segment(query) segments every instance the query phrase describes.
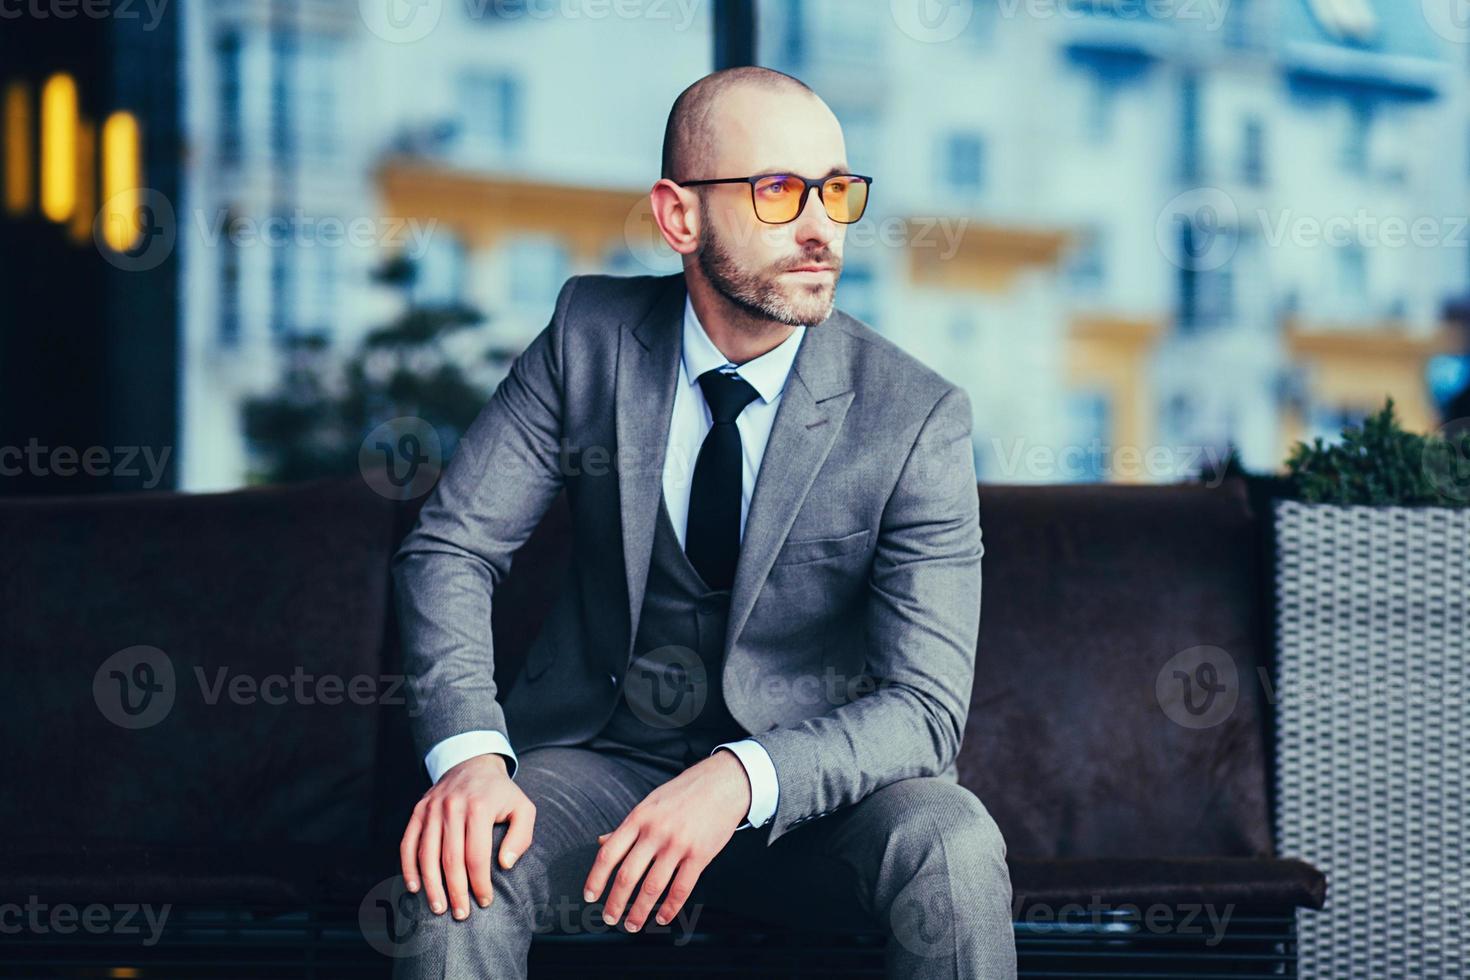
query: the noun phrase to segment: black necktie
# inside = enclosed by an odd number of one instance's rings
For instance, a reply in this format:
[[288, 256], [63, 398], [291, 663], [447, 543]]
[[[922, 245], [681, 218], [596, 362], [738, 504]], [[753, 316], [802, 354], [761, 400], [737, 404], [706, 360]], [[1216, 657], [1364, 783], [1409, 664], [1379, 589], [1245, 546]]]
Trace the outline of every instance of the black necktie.
[[686, 553], [696, 570], [712, 590], [726, 590], [732, 587], [739, 550], [742, 495], [742, 442], [735, 420], [744, 407], [759, 396], [757, 391], [737, 374], [711, 369], [698, 378], [714, 422], [702, 443], [693, 474], [685, 546]]

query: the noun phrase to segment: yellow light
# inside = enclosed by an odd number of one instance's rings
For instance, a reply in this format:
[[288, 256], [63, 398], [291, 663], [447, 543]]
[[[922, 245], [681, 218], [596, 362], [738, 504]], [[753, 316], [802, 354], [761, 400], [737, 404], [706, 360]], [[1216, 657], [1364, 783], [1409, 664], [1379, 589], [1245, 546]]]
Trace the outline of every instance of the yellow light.
[[104, 237], [108, 245], [116, 251], [125, 252], [133, 246], [141, 234], [138, 213], [141, 202], [141, 147], [138, 119], [131, 113], [120, 111], [111, 114], [104, 123], [102, 133], [102, 188]]
[[63, 222], [70, 216], [75, 206], [76, 176], [76, 128], [78, 109], [77, 87], [73, 78], [65, 74], [57, 74], [50, 77], [43, 86], [41, 102], [42, 141], [41, 154], [41, 202], [43, 214], [52, 221]]
[[92, 224], [97, 210], [96, 191], [96, 170], [95, 166], [96, 138], [95, 126], [91, 121], [83, 119], [78, 122], [76, 145], [76, 205], [68, 226], [69, 235], [76, 243], [86, 243], [92, 239]]
[[20, 214], [30, 210], [32, 177], [31, 166], [31, 124], [28, 86], [21, 82], [11, 82], [6, 86], [4, 102], [5, 178], [4, 198], [6, 211], [12, 214]]

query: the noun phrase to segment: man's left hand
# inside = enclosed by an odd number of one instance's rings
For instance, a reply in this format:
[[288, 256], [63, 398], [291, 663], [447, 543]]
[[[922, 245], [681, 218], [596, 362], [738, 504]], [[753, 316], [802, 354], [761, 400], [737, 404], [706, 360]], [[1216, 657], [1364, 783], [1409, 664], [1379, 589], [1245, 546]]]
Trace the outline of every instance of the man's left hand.
[[743, 765], [733, 753], [722, 749], [656, 789], [633, 809], [615, 830], [600, 837], [601, 845], [584, 888], [584, 899], [591, 904], [603, 893], [614, 868], [618, 869], [604, 907], [604, 922], [616, 924], [641, 878], [644, 882], [628, 912], [626, 926], [630, 932], [640, 929], [667, 886], [670, 891], [655, 920], [661, 925], [674, 921], [702, 872], [721, 851], [744, 820], [751, 804], [751, 790]]

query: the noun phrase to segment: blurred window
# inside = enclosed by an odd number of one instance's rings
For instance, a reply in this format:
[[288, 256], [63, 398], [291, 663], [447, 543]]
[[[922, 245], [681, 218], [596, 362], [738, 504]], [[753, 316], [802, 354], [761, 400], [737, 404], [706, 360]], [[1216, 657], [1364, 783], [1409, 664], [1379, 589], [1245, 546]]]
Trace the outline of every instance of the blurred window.
[[448, 230], [438, 229], [428, 239], [423, 255], [418, 260], [413, 292], [415, 302], [421, 305], [445, 305], [464, 301], [466, 250], [462, 242]]
[[1098, 482], [1108, 475], [1104, 472], [1111, 427], [1111, 406], [1107, 394], [1096, 391], [1079, 391], [1068, 393], [1064, 407], [1069, 423], [1069, 431], [1077, 435], [1076, 450], [1059, 458], [1059, 463], [1064, 467], [1059, 474], [1063, 479], [1075, 482]]
[[855, 258], [850, 251], [845, 255], [840, 282], [838, 286], [837, 305], [850, 314], [871, 325], [877, 322], [877, 309], [874, 270], [866, 258]]
[[296, 122], [300, 146], [303, 152], [322, 162], [330, 161], [336, 154], [340, 145], [336, 102], [339, 41], [323, 35], [303, 35], [298, 42], [298, 87], [293, 102], [298, 108]]
[[1074, 294], [1084, 296], [1097, 295], [1103, 288], [1105, 276], [1105, 231], [1099, 227], [1090, 227], [1078, 236], [1065, 258], [1065, 275]]
[[1265, 130], [1263, 121], [1259, 117], [1251, 116], [1245, 120], [1242, 133], [1241, 164], [1241, 180], [1249, 186], [1262, 186], [1265, 181]]
[[1363, 100], [1351, 103], [1340, 155], [1340, 165], [1345, 172], [1355, 175], [1366, 175], [1368, 168], [1372, 120], [1371, 108]]
[[943, 166], [945, 184], [952, 190], [968, 197], [977, 194], [984, 186], [984, 144], [981, 135], [973, 132], [956, 132], [948, 134], [944, 140]]
[[535, 236], [521, 236], [509, 244], [507, 256], [511, 304], [545, 310], [554, 303], [561, 287], [569, 274], [567, 252], [557, 239]]
[[240, 338], [240, 258], [238, 249], [229, 233], [222, 233], [219, 238], [220, 279], [218, 331], [220, 345], [228, 347], [236, 347]]
[[520, 96], [519, 86], [515, 79], [503, 73], [470, 72], [461, 76], [459, 101], [461, 130], [464, 149], [471, 154], [499, 154], [517, 147], [520, 140], [519, 106]]
[[[299, 266], [296, 248], [288, 232], [281, 237], [285, 240], [275, 241], [267, 246], [270, 258], [271, 331], [274, 338], [281, 339], [295, 334], [297, 310], [295, 301]], [[285, 228], [291, 227], [288, 219], [277, 216], [277, 220], [286, 222]]]
[[229, 163], [238, 161], [241, 155], [242, 135], [242, 93], [241, 82], [243, 55], [242, 39], [238, 31], [232, 29], [224, 32], [219, 36], [216, 46], [216, 54], [218, 62], [219, 106], [218, 132], [219, 136], [219, 153], [222, 161]]
[[271, 145], [274, 156], [285, 164], [293, 164], [297, 145], [295, 132], [293, 86], [298, 47], [295, 32], [281, 29], [271, 36]]

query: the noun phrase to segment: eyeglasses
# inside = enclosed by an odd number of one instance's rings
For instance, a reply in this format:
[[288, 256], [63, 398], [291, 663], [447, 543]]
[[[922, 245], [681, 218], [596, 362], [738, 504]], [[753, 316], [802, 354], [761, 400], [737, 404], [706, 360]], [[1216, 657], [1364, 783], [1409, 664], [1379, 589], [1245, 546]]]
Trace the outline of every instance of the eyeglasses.
[[756, 215], [763, 223], [782, 224], [792, 221], [803, 211], [810, 191], [815, 188], [827, 214], [835, 223], [850, 224], [859, 220], [865, 211], [871, 177], [854, 174], [836, 174], [815, 181], [794, 174], [776, 173], [746, 177], [698, 180], [679, 182], [684, 186], [748, 183], [751, 189], [752, 201]]

